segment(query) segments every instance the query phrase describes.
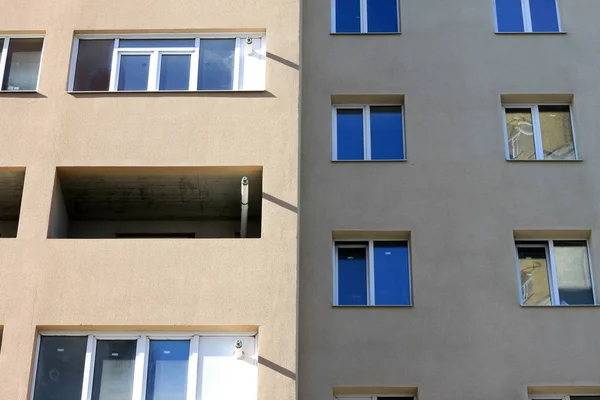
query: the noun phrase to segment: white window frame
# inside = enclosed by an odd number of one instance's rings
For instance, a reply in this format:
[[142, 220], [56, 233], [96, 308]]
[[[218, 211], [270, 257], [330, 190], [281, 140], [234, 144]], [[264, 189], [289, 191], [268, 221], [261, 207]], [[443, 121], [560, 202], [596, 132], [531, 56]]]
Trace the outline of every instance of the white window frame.
[[558, 30], [557, 32], [533, 31], [532, 22], [532, 17], [531, 13], [530, 0], [521, 0], [522, 17], [524, 28], [523, 32], [499, 32], [497, 9], [497, 0], [493, 0], [493, 6], [495, 21], [495, 25], [496, 33], [563, 33], [560, 14], [560, 10], [558, 0], [554, 0], [557, 12]]
[[[371, 140], [371, 107], [400, 107], [402, 118], [401, 134], [402, 138], [403, 153], [404, 157], [400, 159], [388, 159], [386, 160], [378, 159], [374, 161], [406, 161], [407, 158], [406, 151], [404, 107], [402, 104], [380, 104], [358, 105], [357, 104], [341, 105], [335, 104], [332, 109], [332, 161], [348, 161], [353, 162], [368, 161], [372, 161]], [[349, 109], [362, 110], [363, 134], [363, 160], [339, 160], [337, 153], [338, 148], [337, 119], [337, 115], [338, 109]]]
[[[505, 157], [507, 161], [555, 161], [559, 162], [570, 161], [575, 161], [579, 160], [578, 145], [577, 147], [575, 128], [572, 105], [568, 103], [542, 103], [538, 104], [502, 104], [503, 120], [503, 129], [505, 140]], [[569, 107], [569, 113], [571, 125], [571, 134], [573, 142], [575, 157], [573, 160], [559, 160], [545, 159], [543, 151], [543, 139], [542, 135], [539, 108], [541, 106], [565, 106]], [[507, 109], [515, 109], [513, 108], [529, 109], [531, 110], [532, 120], [532, 126], [534, 139], [535, 159], [531, 160], [522, 160], [510, 158], [510, 149], [509, 136], [507, 124]]]
[[367, 2], [371, 0], [360, 0], [360, 32], [336, 32], [336, 2], [345, 0], [331, 0], [331, 33], [348, 34], [394, 34], [401, 33], [400, 0], [396, 0], [397, 14], [397, 23], [398, 29], [397, 31], [383, 32], [368, 32], [368, 20], [367, 9], [368, 11]]
[[522, 287], [523, 283], [521, 279], [520, 262], [518, 252], [518, 248], [538, 248], [542, 246], [541, 243], [545, 242], [544, 246], [546, 254], [546, 260], [550, 295], [551, 299], [551, 303], [548, 307], [556, 306], [567, 307], [572, 307], [573, 305], [565, 305], [560, 304], [559, 288], [557, 276], [554, 249], [554, 241], [570, 242], [586, 242], [586, 247], [590, 279], [590, 283], [592, 288], [593, 304], [587, 305], [575, 305], [573, 306], [593, 306], [597, 304], [596, 292], [593, 273], [594, 270], [592, 264], [589, 242], [587, 239], [578, 239], [568, 238], [564, 239], [556, 238], [554, 239], [515, 239], [515, 252], [517, 271], [519, 286], [519, 293], [520, 305], [526, 307], [534, 306], [539, 307], [544, 307], [544, 305], [526, 305], [522, 295]]
[[[38, 35], [24, 34], [22, 35], [0, 35], [0, 39], [4, 40], [3, 45], [0, 49], [0, 92], [21, 93], [33, 93], [38, 92], [43, 57], [45, 45], [46, 44], [44, 35]], [[6, 72], [6, 67], [9, 45], [11, 39], [41, 39], [43, 40], [39, 66], [37, 73], [36, 89], [32, 90], [3, 90], [2, 88]]]
[[571, 400], [571, 398], [577, 399], [577, 398], [581, 397], [596, 396], [600, 396], [600, 392], [596, 393], [587, 394], [562, 395], [558, 395], [554, 394], [550, 395], [532, 395], [528, 396], [528, 400]]
[[[334, 275], [333, 302], [333, 306], [352, 307], [408, 307], [413, 305], [412, 281], [411, 252], [410, 241], [407, 239], [359, 239], [345, 239], [333, 241], [333, 271]], [[405, 242], [407, 246], [409, 296], [409, 304], [395, 305], [379, 305], [375, 303], [375, 279], [374, 242]], [[338, 280], [338, 248], [366, 248], [367, 268], [367, 305], [339, 305]], [[360, 245], [355, 242], [362, 242]]]
[[[147, 90], [141, 90], [133, 92], [210, 92], [217, 91], [228, 92], [265, 90], [266, 64], [266, 35], [262, 33], [231, 33], [227, 34], [184, 34], [104, 35], [96, 34], [76, 35], [74, 38], [67, 92], [76, 93], [86, 93], [86, 91], [74, 91], [74, 85], [79, 44], [79, 40], [110, 40], [114, 41], [109, 87], [108, 91], [100, 91], [101, 93], [110, 92], [131, 92], [118, 89], [120, 61], [122, 55], [150, 55], [150, 61]], [[235, 39], [233, 85], [231, 90], [197, 89], [197, 82], [199, 67], [200, 48], [202, 39]], [[159, 90], [161, 55], [191, 55], [190, 68], [190, 76], [188, 89], [176, 90]], [[194, 47], [146, 47], [119, 48], [120, 39], [127, 40], [133, 39], [142, 40], [179, 39], [194, 39]], [[248, 66], [251, 57], [257, 58], [262, 61], [261, 67], [250, 70]], [[250, 71], [256, 74], [255, 82], [245, 83], [244, 76]], [[248, 38], [254, 41], [252, 45], [245, 43]], [[260, 40], [260, 47], [254, 42]]]
[[[197, 391], [199, 378], [198, 374], [199, 368], [199, 344], [202, 337], [227, 337], [253, 340], [255, 352], [251, 357], [257, 366], [258, 356], [258, 332], [208, 332], [204, 333], [178, 332], [133, 332], [75, 331], [42, 331], [37, 334], [36, 350], [29, 399], [33, 400], [42, 337], [53, 336], [64, 336], [87, 337], [87, 342], [81, 400], [91, 400], [96, 352], [96, 341], [101, 340], [137, 340], [136, 355], [134, 363], [133, 391], [132, 400], [145, 400], [146, 392], [149, 346], [151, 340], [190, 340], [190, 351], [188, 361], [188, 375], [186, 400], [196, 400], [199, 395]], [[232, 347], [232, 358], [234, 349]]]

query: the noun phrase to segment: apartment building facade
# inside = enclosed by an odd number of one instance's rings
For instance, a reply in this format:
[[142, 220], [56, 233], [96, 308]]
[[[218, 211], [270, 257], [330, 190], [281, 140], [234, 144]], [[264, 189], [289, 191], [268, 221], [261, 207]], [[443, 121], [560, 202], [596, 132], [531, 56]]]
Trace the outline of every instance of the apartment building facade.
[[303, 1], [302, 97], [299, 364], [299, 399], [396, 400], [400, 398], [439, 399], [576, 399], [600, 394], [598, 293], [600, 249], [598, 126], [597, 43], [600, 2], [589, 0], [403, 0]]
[[263, 1], [102, 1], [69, 0], [56, 2], [7, 0], [0, 3], [0, 75], [0, 133], [3, 143], [0, 159], [0, 338], [0, 399], [98, 399], [296, 399], [297, 222], [299, 101], [299, 3]]

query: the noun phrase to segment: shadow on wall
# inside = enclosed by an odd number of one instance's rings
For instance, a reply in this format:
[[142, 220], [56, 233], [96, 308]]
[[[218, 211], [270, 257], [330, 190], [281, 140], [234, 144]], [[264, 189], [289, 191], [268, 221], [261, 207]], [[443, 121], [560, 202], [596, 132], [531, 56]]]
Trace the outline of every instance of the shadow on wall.
[[267, 193], [263, 192], [261, 197], [265, 200], [269, 201], [283, 208], [293, 212], [296, 213], [298, 212], [298, 208], [295, 206], [285, 201], [271, 195]]
[[263, 357], [259, 356], [258, 359], [258, 363], [284, 376], [293, 380], [296, 380], [296, 373], [279, 365]]
[[267, 58], [269, 58], [284, 65], [299, 71], [299, 65], [291, 61], [281, 57], [269, 52], [267, 52]]

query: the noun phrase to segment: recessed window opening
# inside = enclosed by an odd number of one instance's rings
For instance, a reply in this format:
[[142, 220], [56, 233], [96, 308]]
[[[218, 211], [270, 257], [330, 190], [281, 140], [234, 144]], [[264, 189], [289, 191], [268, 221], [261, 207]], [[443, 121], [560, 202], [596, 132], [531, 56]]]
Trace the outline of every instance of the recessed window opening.
[[531, 32], [544, 33], [561, 32], [558, 4], [556, 0], [495, 0], [495, 4], [497, 32], [502, 33], [518, 33], [522, 32], [531, 33]]
[[38, 86], [38, 79], [40, 71], [41, 57], [44, 38], [27, 35], [28, 36], [15, 37], [0, 36], [0, 73], [1, 83], [0, 87], [1, 91], [9, 91], [13, 92], [24, 91], [36, 91]]
[[399, 0], [332, 0], [332, 33], [400, 33], [400, 7]]

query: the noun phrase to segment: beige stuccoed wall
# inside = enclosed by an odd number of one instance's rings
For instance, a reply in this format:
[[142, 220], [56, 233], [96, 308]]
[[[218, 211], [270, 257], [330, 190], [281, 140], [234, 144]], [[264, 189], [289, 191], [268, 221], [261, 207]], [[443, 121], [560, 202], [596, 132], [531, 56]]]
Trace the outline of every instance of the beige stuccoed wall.
[[[565, 35], [494, 35], [492, 0], [402, 0], [402, 35], [380, 36], [330, 36], [330, 1], [305, 0], [303, 11], [303, 65], [300, 296], [299, 400], [331, 399], [333, 387], [418, 386], [419, 400], [490, 400], [525, 399], [527, 385], [600, 385], [600, 308], [520, 308], [513, 231], [523, 229], [592, 231], [590, 243], [596, 290], [600, 294], [600, 138], [598, 128], [600, 55], [597, 51], [600, 7], [598, 0], [558, 0]], [[332, 231], [340, 230], [410, 230], [414, 308], [332, 308]], [[394, 163], [331, 163], [331, 96], [335, 94], [405, 94], [407, 162]], [[581, 162], [521, 163], [505, 161], [502, 125], [501, 93], [572, 94], [576, 136]]]
[[[28, 394], [36, 327], [77, 326], [200, 330], [210, 327], [259, 327], [259, 400], [295, 398], [296, 349], [297, 215], [299, 72], [299, 1], [198, 1], [126, 0], [92, 1], [84, 0], [34, 1], [7, 0], [0, 3], [0, 34], [12, 31], [46, 31], [38, 95], [0, 93], [0, 166], [25, 166], [27, 170], [17, 239], [0, 239], [0, 326], [4, 326], [0, 365], [0, 399], [25, 400]], [[261, 165], [264, 169], [263, 190], [270, 200], [263, 201], [262, 239], [132, 240], [109, 240], [47, 239], [56, 166], [188, 166]], [[265, 92], [167, 95], [145, 94], [72, 95], [65, 92], [74, 31], [117, 30], [169, 31], [175, 29], [194, 30], [267, 30], [267, 75]]]

